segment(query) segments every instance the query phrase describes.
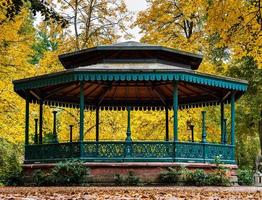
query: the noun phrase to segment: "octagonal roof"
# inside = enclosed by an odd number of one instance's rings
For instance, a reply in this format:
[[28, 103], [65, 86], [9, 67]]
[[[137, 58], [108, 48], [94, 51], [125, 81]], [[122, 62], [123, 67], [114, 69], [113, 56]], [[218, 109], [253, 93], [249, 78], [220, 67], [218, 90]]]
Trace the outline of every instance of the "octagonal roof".
[[[202, 55], [190, 53], [178, 50], [157, 45], [152, 45], [131, 41], [126, 42], [118, 43], [110, 45], [103, 45], [85, 49], [69, 53], [64, 54], [59, 56], [60, 61], [66, 69], [84, 67], [96, 64], [103, 63], [109, 64], [124, 63], [160, 63], [183, 68], [197, 70], [202, 60]], [[140, 69], [143, 70], [143, 68]]]

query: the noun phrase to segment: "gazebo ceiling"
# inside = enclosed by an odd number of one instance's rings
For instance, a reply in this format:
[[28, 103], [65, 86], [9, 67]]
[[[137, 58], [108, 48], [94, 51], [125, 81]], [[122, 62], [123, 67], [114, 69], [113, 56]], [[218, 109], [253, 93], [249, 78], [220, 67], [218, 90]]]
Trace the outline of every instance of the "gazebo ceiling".
[[234, 93], [237, 100], [247, 89], [247, 81], [228, 77], [216, 76], [195, 71], [191, 69], [197, 69], [203, 57], [197, 55], [183, 52], [158, 46], [150, 46], [140, 43], [128, 42], [114, 45], [97, 47], [63, 55], [59, 58], [66, 68], [64, 71], [13, 81], [15, 90], [21, 97], [25, 98], [28, 94], [31, 102], [37, 102], [42, 101], [46, 104], [65, 106], [78, 106], [80, 95], [80, 82], [83, 82], [84, 86], [85, 106], [89, 108], [94, 108], [99, 105], [102, 108], [124, 108], [127, 106], [133, 106], [137, 108], [149, 108], [153, 107], [162, 108], [166, 106], [170, 108], [173, 104], [173, 86], [174, 82], [178, 82], [178, 95], [180, 108], [199, 106], [204, 106], [218, 104], [222, 101], [228, 102], [231, 94]]
[[[128, 106], [141, 107], [167, 107], [171, 108], [173, 104], [173, 82], [169, 81], [130, 81], [126, 82], [120, 81], [89, 81], [84, 83], [84, 88], [85, 104], [87, 107], [94, 108], [97, 106], [104, 107], [124, 107]], [[226, 103], [230, 101], [230, 97], [231, 91], [220, 88], [215, 88], [211, 86], [205, 86], [198, 84], [183, 82], [179, 82], [178, 87], [180, 109], [181, 108], [196, 106], [202, 106], [218, 104], [223, 99]], [[34, 102], [40, 101], [40, 97], [43, 97], [46, 104], [55, 105], [57, 104], [67, 106], [78, 105], [80, 96], [80, 82], [70, 82], [70, 83], [48, 86], [29, 90], [30, 98]], [[235, 93], [237, 98], [243, 93], [239, 91]], [[19, 94], [25, 98], [24, 93], [20, 91]]]

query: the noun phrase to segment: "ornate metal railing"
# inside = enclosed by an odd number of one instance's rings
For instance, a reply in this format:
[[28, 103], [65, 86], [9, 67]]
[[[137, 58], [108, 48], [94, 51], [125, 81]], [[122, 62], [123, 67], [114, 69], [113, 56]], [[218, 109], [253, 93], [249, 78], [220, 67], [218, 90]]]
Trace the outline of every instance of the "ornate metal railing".
[[97, 142], [81, 142], [63, 143], [43, 144], [25, 145], [25, 163], [40, 162], [53, 162], [66, 159], [77, 158], [88, 161], [116, 161], [120, 162], [129, 161], [159, 161], [166, 162], [164, 161], [187, 162], [197, 162], [201, 163], [208, 162], [214, 162], [214, 158], [217, 156], [221, 156], [221, 160], [225, 163], [234, 163], [234, 146], [225, 144], [203, 143], [192, 142], [150, 141], [139, 141], [128, 143], [121, 141], [101, 141]]

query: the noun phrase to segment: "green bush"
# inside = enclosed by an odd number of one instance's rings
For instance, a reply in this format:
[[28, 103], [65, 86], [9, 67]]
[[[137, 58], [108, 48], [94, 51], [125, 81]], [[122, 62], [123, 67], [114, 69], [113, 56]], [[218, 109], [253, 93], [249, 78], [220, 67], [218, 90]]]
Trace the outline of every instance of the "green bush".
[[216, 170], [213, 172], [208, 174], [207, 185], [214, 186], [230, 186], [230, 182], [228, 177], [226, 175], [226, 171], [224, 170]]
[[65, 186], [72, 185], [77, 185], [81, 183], [82, 183], [84, 176], [88, 174], [87, 168], [82, 164], [82, 162], [74, 160], [70, 160], [70, 161], [61, 162], [56, 165], [52, 170], [50, 175], [51, 175], [52, 178], [51, 179], [53, 184], [56, 185], [67, 185]]
[[252, 185], [253, 183], [253, 171], [249, 169], [240, 169], [237, 171], [238, 183], [240, 185]]
[[194, 171], [189, 170], [185, 168], [179, 168], [181, 169], [175, 168], [168, 168], [168, 170], [160, 174], [160, 178], [161, 182], [171, 184], [176, 184], [180, 182], [184, 182], [185, 185], [200, 186], [229, 186], [230, 184], [229, 178], [227, 177], [226, 172], [226, 168], [225, 168], [219, 164], [217, 164], [217, 168], [213, 172], [207, 173], [202, 169], [198, 169]]
[[22, 183], [22, 173], [21, 175], [22, 169], [21, 165], [22, 161], [22, 155], [23, 155], [22, 151], [23, 149], [21, 144], [15, 144], [8, 141], [2, 138], [0, 138], [0, 185], [21, 185]]
[[35, 170], [32, 177], [33, 177], [33, 179], [34, 183], [38, 186], [47, 186], [52, 185], [52, 182], [50, 174], [50, 173], [42, 171], [44, 170], [37, 169], [39, 170]]
[[180, 172], [179, 174], [179, 170], [175, 169], [177, 168], [169, 167], [167, 171], [162, 172], [160, 175], [160, 181], [164, 183], [174, 184], [178, 182]]
[[186, 183], [187, 185], [200, 186], [204, 186], [209, 184], [207, 184], [208, 182], [208, 175], [203, 171], [205, 170], [199, 169], [198, 169], [194, 171], [188, 171], [186, 175]]
[[204, 172], [204, 170], [200, 169], [198, 169], [194, 171], [189, 171], [186, 177], [186, 181], [185, 181], [187, 185], [200, 186], [229, 186], [230, 184], [229, 178], [226, 175], [226, 171], [223, 169], [217, 169], [212, 172], [208, 173]]
[[116, 185], [120, 186], [125, 185], [125, 176], [124, 176], [120, 174], [115, 174], [114, 177], [114, 181]]
[[36, 170], [33, 175], [33, 179], [36, 185], [41, 186], [45, 186], [52, 185], [61, 186], [80, 185], [83, 181], [84, 176], [89, 174], [88, 173], [88, 169], [84, 166], [83, 167], [82, 162], [75, 160], [68, 160], [70, 161], [66, 161], [58, 163], [50, 172], [45, 172], [41, 170]]
[[140, 184], [140, 178], [133, 173], [135, 172], [130, 171], [129, 170], [128, 175], [125, 175], [115, 174], [114, 179], [116, 185], [121, 185], [121, 186], [125, 185], [132, 186], [136, 186]]

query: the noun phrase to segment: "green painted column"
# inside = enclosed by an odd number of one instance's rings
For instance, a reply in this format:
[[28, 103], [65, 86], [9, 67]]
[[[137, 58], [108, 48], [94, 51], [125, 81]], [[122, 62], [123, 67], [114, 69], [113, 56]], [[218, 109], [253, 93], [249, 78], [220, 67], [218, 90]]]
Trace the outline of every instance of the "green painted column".
[[83, 88], [84, 84], [82, 81], [80, 84], [80, 128], [79, 132], [80, 134], [79, 138], [80, 142], [83, 142], [84, 136], [84, 93]]
[[231, 145], [235, 145], [235, 94], [234, 92], [231, 96]]
[[33, 120], [35, 120], [35, 129], [34, 142], [36, 144], [38, 144], [38, 119], [37, 118]]
[[80, 158], [83, 157], [83, 148], [84, 132], [84, 89], [83, 91], [84, 86], [84, 82], [81, 82], [80, 85], [80, 123], [79, 132], [80, 136], [79, 134], [80, 150]]
[[99, 125], [100, 121], [99, 116], [99, 106], [97, 106], [96, 109], [96, 141], [99, 141]]
[[166, 123], [166, 133], [165, 140], [168, 141], [169, 141], [169, 124], [168, 117], [169, 119], [168, 112], [168, 108], [166, 105], [165, 109], [165, 113]]
[[40, 100], [39, 105], [39, 144], [42, 144], [43, 132], [43, 100]]
[[173, 121], [174, 119], [174, 141], [178, 141], [178, 83], [176, 82], [174, 82], [173, 89], [173, 105], [174, 117]]
[[29, 143], [29, 96], [30, 95], [26, 94], [26, 101], [25, 116], [25, 145], [28, 145]]
[[202, 135], [203, 151], [203, 161], [206, 162], [206, 154], [207, 156], [206, 149], [206, 126], [205, 122], [206, 118], [206, 111], [202, 111]]
[[131, 121], [130, 123], [131, 117], [131, 107], [128, 107], [127, 110], [128, 115], [127, 120], [127, 128], [126, 137], [126, 141], [132, 141], [131, 136]]
[[206, 143], [206, 126], [205, 122], [206, 118], [206, 111], [202, 111], [202, 143]]
[[132, 157], [132, 145], [131, 130], [131, 107], [127, 107], [127, 115], [128, 113], [127, 120], [127, 127], [126, 138], [125, 143], [126, 141], [125, 148], [125, 157], [128, 158]]
[[221, 143], [224, 143], [225, 138], [224, 133], [224, 102], [221, 102], [220, 107], [221, 105], [220, 109], [221, 107], [220, 112], [221, 110], [221, 117], [220, 121], [221, 125]]

